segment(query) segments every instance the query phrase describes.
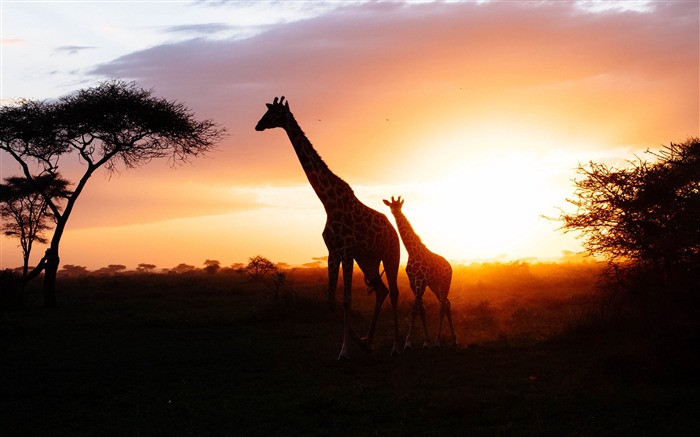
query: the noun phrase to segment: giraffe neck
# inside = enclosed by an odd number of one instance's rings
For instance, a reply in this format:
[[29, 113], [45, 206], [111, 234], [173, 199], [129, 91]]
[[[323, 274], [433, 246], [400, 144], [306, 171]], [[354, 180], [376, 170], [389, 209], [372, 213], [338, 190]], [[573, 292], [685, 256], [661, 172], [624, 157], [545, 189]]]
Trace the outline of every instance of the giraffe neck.
[[408, 253], [416, 253], [425, 249], [425, 246], [422, 242], [420, 237], [416, 234], [408, 220], [401, 211], [393, 212], [397, 225], [399, 233]]
[[355, 199], [354, 192], [348, 184], [332, 172], [314, 148], [290, 112], [288, 122], [284, 128], [293, 146], [299, 160], [310, 184], [328, 212], [329, 208], [333, 208], [340, 204], [346, 203], [351, 199]]

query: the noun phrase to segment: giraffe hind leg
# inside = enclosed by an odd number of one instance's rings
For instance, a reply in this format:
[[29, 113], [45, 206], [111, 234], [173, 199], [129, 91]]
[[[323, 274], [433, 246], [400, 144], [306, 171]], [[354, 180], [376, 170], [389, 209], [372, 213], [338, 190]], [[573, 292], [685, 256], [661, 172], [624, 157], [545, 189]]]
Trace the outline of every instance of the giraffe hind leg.
[[394, 326], [394, 340], [391, 352], [392, 355], [399, 354], [400, 349], [399, 345], [401, 341], [398, 324], [398, 303], [399, 291], [397, 281], [399, 265], [399, 251], [397, 250], [394, 256], [389, 256], [384, 259], [383, 263], [386, 273], [387, 280], [389, 288], [389, 294], [392, 307], [392, 314]]
[[445, 313], [444, 308], [444, 301], [440, 301], [439, 320], [438, 328], [435, 340], [434, 347], [439, 348], [440, 348], [440, 341], [442, 324]]
[[[364, 339], [365, 348], [371, 351], [377, 322], [383, 303], [390, 292], [382, 279], [382, 275], [379, 269], [381, 260], [373, 257], [362, 257], [356, 260], [361, 270], [365, 276], [365, 281], [371, 293], [375, 293], [375, 305], [373, 315], [367, 335]], [[389, 280], [389, 271], [387, 271], [387, 280]]]
[[453, 324], [451, 310], [451, 305], [449, 300], [445, 298], [446, 306], [446, 314], [450, 329], [451, 332], [452, 346], [455, 347], [458, 345], [456, 336]]
[[[356, 259], [358, 265], [365, 275], [365, 278], [369, 278], [366, 282], [371, 286], [375, 287], [374, 291], [376, 299], [374, 312], [367, 338], [367, 344], [371, 345], [374, 335], [377, 320], [383, 303], [388, 294], [392, 305], [392, 310], [394, 329], [394, 339], [391, 354], [399, 354], [401, 340], [398, 325], [398, 296], [399, 292], [397, 282], [400, 253], [398, 236], [393, 232], [394, 239], [390, 241], [391, 247], [381, 256], [372, 255]], [[382, 281], [382, 276], [379, 271], [380, 264], [383, 264], [388, 286]]]
[[367, 335], [363, 340], [364, 345], [367, 350], [372, 350], [372, 344], [378, 318], [382, 305], [389, 293], [388, 289], [381, 279], [381, 276], [377, 276], [374, 280], [365, 280], [370, 289], [370, 293], [375, 292], [375, 306], [371, 323]]

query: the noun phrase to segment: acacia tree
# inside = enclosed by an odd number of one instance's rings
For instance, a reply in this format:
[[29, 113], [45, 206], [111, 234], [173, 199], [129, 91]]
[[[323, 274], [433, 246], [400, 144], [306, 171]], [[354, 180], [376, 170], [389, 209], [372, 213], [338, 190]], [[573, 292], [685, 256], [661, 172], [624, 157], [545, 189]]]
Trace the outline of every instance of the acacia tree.
[[156, 265], [148, 263], [141, 263], [137, 266], [136, 270], [141, 273], [151, 273], [156, 267]]
[[212, 260], [208, 259], [203, 263], [205, 266], [203, 270], [207, 273], [210, 274], [214, 274], [218, 272], [220, 270], [221, 266], [219, 261], [217, 260]]
[[579, 165], [578, 174], [584, 177], [574, 181], [576, 189], [573, 198], [566, 200], [576, 208], [575, 212], [561, 214], [563, 230], [580, 232], [584, 239], [584, 248], [591, 254], [605, 255], [615, 272], [631, 272], [638, 280], [645, 273], [644, 280], [648, 280], [651, 273], [655, 281], [667, 290], [699, 291], [700, 285], [700, 139], [690, 138], [682, 143], [672, 143], [657, 152], [647, 152], [654, 158], [652, 162], [637, 158], [626, 168], [616, 168], [592, 162], [586, 166]]
[[272, 290], [275, 300], [278, 300], [280, 290], [287, 282], [286, 274], [278, 268], [279, 267], [263, 256], [257, 255], [257, 256], [249, 258], [249, 263], [245, 266], [245, 271], [253, 281], [261, 283], [271, 290]]
[[28, 278], [28, 269], [29, 261], [34, 242], [45, 244], [49, 242], [44, 235], [52, 226], [51, 220], [55, 219], [41, 191], [58, 203], [72, 193], [68, 188], [69, 182], [58, 175], [41, 175], [30, 183], [26, 178], [13, 176], [5, 179], [5, 183], [0, 185], [0, 216], [3, 220], [3, 231], [5, 235], [19, 240], [23, 258], [22, 280], [24, 285]]
[[[198, 121], [184, 104], [153, 96], [153, 91], [137, 87], [134, 83], [115, 80], [101, 83], [92, 88], [80, 90], [51, 102], [24, 100], [15, 105], [0, 108], [0, 149], [7, 153], [18, 163], [25, 178], [36, 186], [57, 221], [47, 254], [43, 288], [46, 307], [56, 307], [56, 276], [59, 264], [59, 244], [76, 202], [90, 178], [101, 167], [111, 174], [118, 170], [138, 167], [156, 158], [168, 158], [173, 165], [204, 154], [213, 148], [226, 132], [210, 120]], [[58, 175], [59, 161], [64, 162], [69, 155], [78, 159], [84, 171], [74, 185], [74, 191], [67, 197], [63, 208], [35, 183], [38, 178], [45, 175]]]

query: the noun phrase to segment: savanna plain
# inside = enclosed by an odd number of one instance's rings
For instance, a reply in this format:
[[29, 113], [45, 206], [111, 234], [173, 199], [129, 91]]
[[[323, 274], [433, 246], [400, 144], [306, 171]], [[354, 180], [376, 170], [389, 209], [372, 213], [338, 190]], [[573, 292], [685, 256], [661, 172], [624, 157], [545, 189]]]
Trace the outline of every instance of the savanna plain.
[[[117, 436], [398, 435], [571, 435], [590, 436], [697, 435], [700, 430], [700, 392], [697, 330], [682, 324], [638, 322], [603, 317], [599, 283], [600, 263], [515, 263], [456, 266], [450, 297], [459, 347], [450, 347], [448, 330], [443, 326], [442, 348], [422, 348], [420, 329], [414, 329], [413, 348], [390, 357], [393, 329], [388, 299], [382, 308], [373, 351], [368, 353], [353, 343], [350, 360], [337, 361], [343, 326], [325, 305], [327, 270], [311, 268], [287, 270], [285, 284], [276, 295], [271, 288], [233, 270], [211, 274], [201, 271], [178, 274], [59, 275], [59, 309], [43, 309], [40, 281], [29, 283], [20, 304], [4, 305], [0, 314], [0, 436]], [[359, 334], [367, 331], [374, 303], [359, 274], [354, 278], [353, 325]], [[399, 321], [403, 336], [408, 331], [413, 297], [403, 271], [400, 275]], [[437, 332], [438, 300], [428, 291], [424, 298], [430, 337]]]

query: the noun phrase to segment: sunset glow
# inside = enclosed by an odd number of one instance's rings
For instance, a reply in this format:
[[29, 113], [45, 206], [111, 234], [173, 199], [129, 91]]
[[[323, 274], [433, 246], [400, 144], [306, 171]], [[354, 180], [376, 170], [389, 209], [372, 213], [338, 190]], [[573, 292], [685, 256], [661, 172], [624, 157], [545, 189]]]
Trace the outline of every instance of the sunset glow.
[[[394, 219], [381, 200], [400, 195], [405, 199], [404, 213], [430, 249], [457, 263], [476, 260], [555, 259], [565, 251], [581, 251], [580, 242], [543, 216], [555, 216], [572, 192], [576, 165], [592, 160], [619, 163], [667, 143], [699, 135], [700, 16], [697, 1], [501, 2], [293, 2], [3, 3], [0, 96], [4, 104], [18, 98], [51, 99], [110, 78], [133, 80], [163, 97], [184, 102], [200, 118], [212, 118], [230, 134], [210, 156], [178, 169], [156, 160], [139, 169], [113, 175], [95, 174], [77, 204], [61, 246], [61, 262], [95, 269], [110, 264], [152, 263], [165, 269], [183, 262], [201, 267], [206, 259], [216, 259], [228, 266], [258, 255], [299, 266], [327, 253], [321, 237], [326, 214], [307, 181], [286, 135], [280, 130], [254, 132], [255, 124], [275, 96], [285, 95], [299, 124], [332, 171], [349, 183], [362, 202]], [[16, 267], [22, 263], [17, 241], [1, 238], [0, 268]], [[20, 173], [12, 158], [0, 154], [1, 178]], [[69, 180], [81, 165], [75, 157], [61, 161]], [[31, 259], [38, 260], [44, 248], [38, 247]]]

